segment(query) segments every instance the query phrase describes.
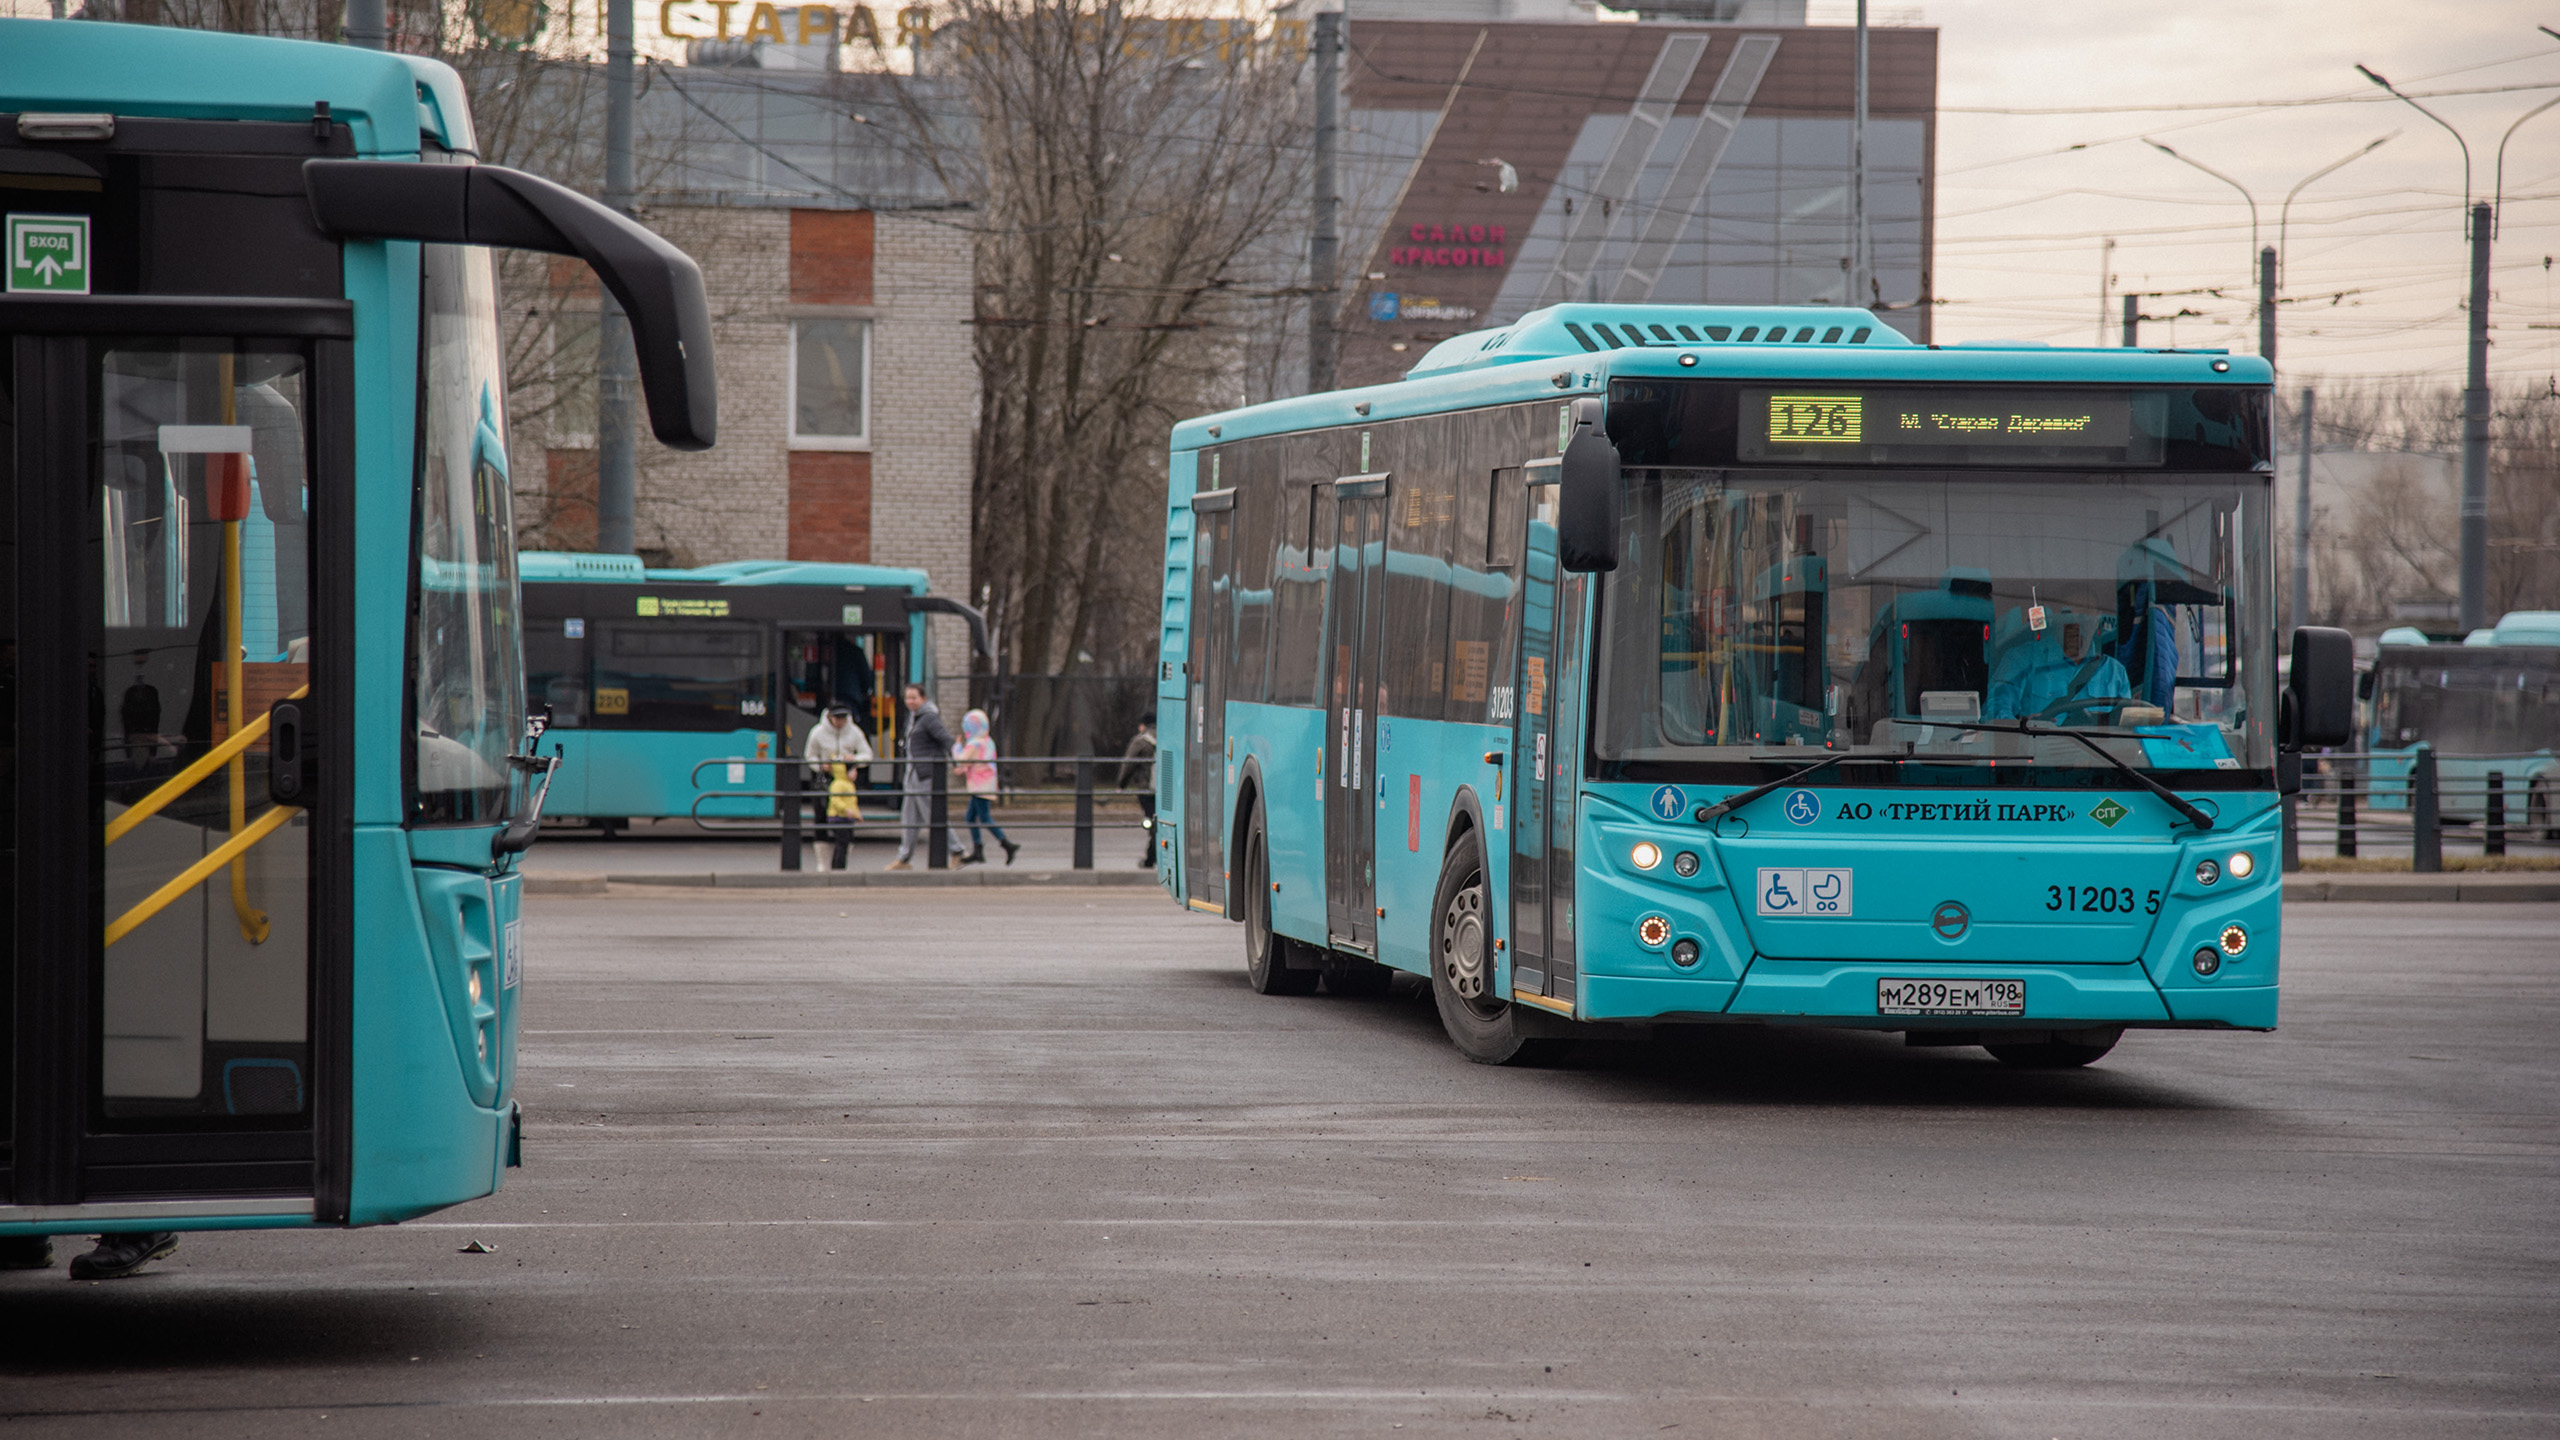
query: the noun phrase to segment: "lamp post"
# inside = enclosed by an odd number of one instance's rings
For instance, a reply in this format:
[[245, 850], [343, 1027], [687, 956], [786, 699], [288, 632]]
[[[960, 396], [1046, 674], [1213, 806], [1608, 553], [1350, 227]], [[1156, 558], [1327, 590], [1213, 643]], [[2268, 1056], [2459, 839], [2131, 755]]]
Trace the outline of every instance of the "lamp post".
[[2259, 284], [2259, 342], [2261, 355], [2272, 364], [2275, 357], [2275, 334], [2273, 292], [2275, 262], [2273, 252], [2261, 249], [2259, 213], [2253, 194], [2235, 179], [2158, 141], [2145, 137], [2143, 143], [2228, 185], [2241, 194], [2250, 211], [2252, 266]]
[[2470, 243], [2469, 342], [2463, 408], [2462, 488], [2459, 519], [2460, 531], [2459, 624], [2467, 632], [2486, 624], [2487, 479], [2486, 472], [2489, 411], [2488, 383], [2486, 374], [2490, 249], [2495, 221], [2490, 205], [2474, 203], [2471, 154], [2461, 132], [2361, 63], [2355, 67], [2367, 79], [2431, 120], [2455, 138], [2463, 156], [2466, 235]]

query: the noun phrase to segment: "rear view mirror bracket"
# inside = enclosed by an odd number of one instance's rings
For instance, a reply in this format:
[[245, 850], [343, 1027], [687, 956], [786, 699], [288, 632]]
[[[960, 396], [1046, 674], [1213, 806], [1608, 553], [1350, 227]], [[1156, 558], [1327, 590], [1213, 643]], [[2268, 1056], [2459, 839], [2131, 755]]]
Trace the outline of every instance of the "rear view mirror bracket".
[[710, 316], [700, 268], [683, 251], [627, 217], [553, 182], [508, 167], [391, 161], [310, 160], [302, 168], [314, 220], [324, 232], [349, 239], [389, 239], [502, 247], [576, 256], [589, 264], [629, 317], [653, 433], [660, 442], [679, 450], [707, 450], [716, 440], [716, 384]]

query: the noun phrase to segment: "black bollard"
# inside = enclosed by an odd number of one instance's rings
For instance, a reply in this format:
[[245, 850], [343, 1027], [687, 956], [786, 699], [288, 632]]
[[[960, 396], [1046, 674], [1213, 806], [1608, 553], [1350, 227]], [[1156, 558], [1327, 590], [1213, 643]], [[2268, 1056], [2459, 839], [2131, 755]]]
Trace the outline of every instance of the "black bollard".
[[2502, 771], [2492, 771], [2487, 774], [2485, 805], [2483, 848], [2483, 856], [2502, 856], [2506, 854], [2506, 819], [2504, 789], [2504, 775]]
[[800, 766], [785, 760], [774, 766], [774, 773], [779, 783], [774, 788], [782, 793], [776, 800], [781, 812], [781, 869], [785, 872], [799, 872], [803, 867], [801, 820], [802, 799]]
[[928, 868], [938, 870], [950, 868], [949, 818], [947, 811], [948, 789], [948, 762], [932, 762], [931, 783]]
[[2340, 857], [2353, 858], [2358, 854], [2358, 823], [2357, 798], [2363, 779], [2363, 767], [2359, 765], [2354, 772], [2342, 776], [2338, 789], [2335, 853]]
[[1093, 867], [1093, 756], [1088, 752], [1077, 755], [1075, 775], [1075, 795], [1072, 869], [1090, 871]]
[[2411, 807], [2413, 818], [2413, 870], [2417, 873], [2440, 873], [2442, 869], [2442, 842], [2438, 772], [2436, 757], [2431, 746], [2421, 746], [2414, 757], [2411, 774]]

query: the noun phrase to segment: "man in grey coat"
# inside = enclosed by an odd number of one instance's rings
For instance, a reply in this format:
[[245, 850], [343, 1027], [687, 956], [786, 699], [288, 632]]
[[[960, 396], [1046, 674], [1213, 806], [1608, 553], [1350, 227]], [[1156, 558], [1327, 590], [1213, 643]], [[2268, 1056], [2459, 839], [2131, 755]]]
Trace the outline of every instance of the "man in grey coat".
[[[910, 716], [905, 745], [908, 762], [904, 771], [901, 842], [896, 859], [885, 868], [894, 871], [912, 869], [911, 860], [920, 836], [931, 827], [931, 797], [935, 769], [947, 768], [957, 744], [922, 685], [911, 683], [905, 687], [904, 702]], [[957, 863], [965, 863], [966, 852], [955, 833], [947, 832], [951, 853]]]

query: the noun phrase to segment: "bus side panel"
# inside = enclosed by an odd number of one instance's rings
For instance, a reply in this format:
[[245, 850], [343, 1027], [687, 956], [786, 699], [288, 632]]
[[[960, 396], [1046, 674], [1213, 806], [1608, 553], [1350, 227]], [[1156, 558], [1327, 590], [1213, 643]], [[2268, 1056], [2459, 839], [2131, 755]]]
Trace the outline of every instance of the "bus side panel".
[[1396, 968], [1428, 976], [1431, 962], [1432, 907], [1461, 789], [1472, 792], [1479, 810], [1489, 822], [1498, 767], [1484, 764], [1485, 753], [1507, 750], [1508, 736], [1500, 727], [1385, 716], [1379, 721], [1372, 802], [1377, 806], [1375, 830], [1379, 960]]
[[[1247, 756], [1258, 764], [1270, 872], [1272, 921], [1275, 932], [1321, 947], [1326, 939], [1322, 756], [1325, 748], [1324, 711], [1310, 707], [1237, 702], [1228, 706], [1228, 737], [1237, 748], [1240, 778]], [[1229, 871], [1238, 873], [1241, 861], [1234, 852], [1235, 818], [1231, 812], [1225, 854]]]
[[1187, 719], [1187, 700], [1192, 682], [1188, 669], [1190, 649], [1190, 567], [1194, 516], [1188, 504], [1197, 468], [1196, 453], [1175, 452], [1169, 461], [1169, 491], [1173, 498], [1166, 524], [1158, 679], [1155, 843], [1157, 882], [1178, 900], [1184, 895], [1179, 820], [1183, 813], [1187, 750], [1192, 731]]
[[446, 1013], [447, 1001], [426, 936], [429, 920], [420, 903], [404, 833], [388, 827], [359, 826], [353, 836], [357, 944], [353, 992], [353, 1129], [349, 1223], [362, 1224], [398, 1221], [490, 1193], [496, 1188], [493, 1161], [504, 1143], [504, 1107], [473, 1105], [451, 1029], [423, 1021]]
[[[583, 732], [585, 809], [572, 811], [555, 802], [546, 807], [558, 813], [613, 817], [690, 817], [698, 795], [726, 790], [774, 790], [774, 766], [743, 764], [736, 768], [714, 764], [695, 771], [700, 762], [754, 757], [760, 737], [770, 742], [769, 732], [742, 730], [727, 732], [665, 732], [594, 730]], [[705, 801], [700, 812], [705, 817], [770, 819], [774, 802], [763, 797]]]
[[545, 815], [555, 817], [584, 817], [594, 813], [588, 806], [588, 778], [593, 764], [591, 733], [585, 730], [554, 729], [546, 733], [541, 747], [544, 752], [556, 752], [560, 762], [551, 775], [545, 803]]

